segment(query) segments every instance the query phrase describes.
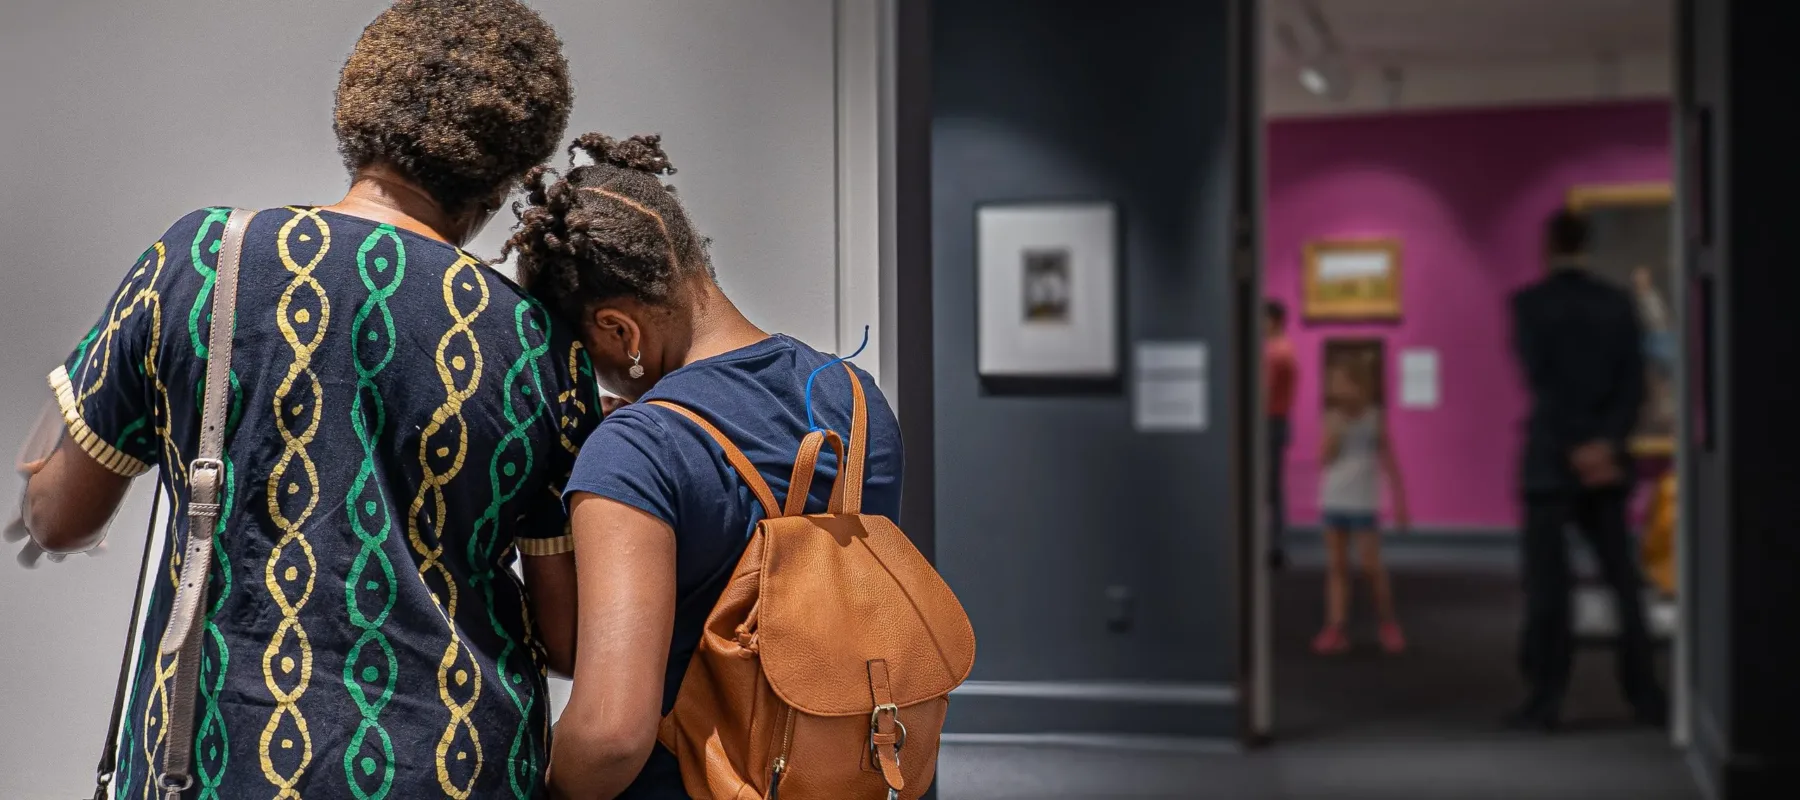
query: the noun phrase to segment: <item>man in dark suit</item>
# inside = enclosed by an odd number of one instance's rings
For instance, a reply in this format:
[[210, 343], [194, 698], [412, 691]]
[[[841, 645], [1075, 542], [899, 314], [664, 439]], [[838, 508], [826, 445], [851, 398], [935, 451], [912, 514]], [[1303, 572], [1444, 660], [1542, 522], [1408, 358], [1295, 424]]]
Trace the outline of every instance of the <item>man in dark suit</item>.
[[1545, 243], [1549, 274], [1511, 298], [1514, 341], [1532, 397], [1521, 475], [1524, 504], [1523, 565], [1527, 604], [1519, 659], [1530, 690], [1526, 702], [1507, 719], [1514, 727], [1544, 730], [1556, 728], [1572, 665], [1571, 586], [1565, 530], [1573, 523], [1589, 543], [1613, 595], [1618, 621], [1618, 680], [1640, 723], [1660, 725], [1666, 715], [1666, 698], [1653, 673], [1651, 645], [1644, 618], [1641, 583], [1625, 513], [1634, 471], [1627, 445], [1645, 397], [1645, 368], [1640, 325], [1630, 296], [1584, 269], [1589, 226], [1582, 217], [1561, 210], [1547, 224]]

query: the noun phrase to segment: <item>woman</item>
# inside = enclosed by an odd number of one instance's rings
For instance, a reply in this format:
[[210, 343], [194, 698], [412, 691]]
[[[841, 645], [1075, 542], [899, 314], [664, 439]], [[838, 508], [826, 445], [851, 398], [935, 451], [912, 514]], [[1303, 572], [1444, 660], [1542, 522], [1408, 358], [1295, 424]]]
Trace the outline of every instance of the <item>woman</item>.
[[[244, 238], [235, 330], [224, 515], [208, 593], [190, 798], [539, 797], [543, 791], [549, 699], [513, 557], [554, 554], [569, 547], [559, 492], [578, 444], [599, 421], [597, 390], [578, 344], [537, 301], [462, 250], [528, 170], [553, 155], [566, 123], [572, 93], [560, 42], [548, 24], [516, 0], [400, 0], [368, 26], [342, 71], [335, 111], [335, 132], [354, 183], [344, 199], [324, 208], [288, 207], [258, 212]], [[227, 209], [206, 209], [184, 216], [134, 264], [100, 324], [51, 377], [72, 441], [32, 468], [26, 523], [37, 543], [53, 553], [91, 546], [133, 476], [160, 465], [165, 488], [186, 504], [186, 464], [195, 454], [211, 314], [212, 277]], [[172, 658], [157, 655], [178, 564], [164, 563], [155, 587], [121, 745], [118, 797], [142, 797], [162, 762]], [[178, 513], [175, 551], [188, 534]]]
[[1326, 655], [1344, 653], [1351, 646], [1345, 631], [1349, 602], [1349, 544], [1353, 537], [1361, 551], [1364, 572], [1369, 581], [1379, 621], [1378, 638], [1385, 652], [1397, 654], [1405, 650], [1405, 637], [1397, 619], [1388, 575], [1381, 558], [1378, 512], [1383, 477], [1391, 491], [1398, 527], [1407, 528], [1408, 519], [1403, 480], [1382, 409], [1376, 405], [1365, 371], [1337, 363], [1327, 373], [1331, 404], [1325, 413], [1322, 455], [1321, 507], [1328, 554], [1325, 625], [1313, 641], [1314, 651]]
[[[573, 668], [572, 696], [557, 730], [549, 779], [553, 798], [686, 798], [674, 755], [655, 745], [659, 719], [671, 708], [707, 618], [762, 511], [706, 433], [672, 411], [636, 402], [612, 413], [587, 442], [565, 491], [573, 523], [574, 557], [533, 559], [533, 587], [564, 586], [567, 603], [543, 599], [538, 620], [552, 663]], [[852, 404], [849, 376], [837, 367], [820, 372], [807, 402], [808, 378], [835, 359], [789, 337], [769, 335], [750, 322], [719, 289], [703, 240], [661, 176], [675, 172], [655, 137], [611, 138], [589, 133], [575, 143], [594, 160], [546, 186], [541, 172], [528, 179], [531, 200], [509, 245], [519, 253], [520, 275], [530, 289], [573, 320], [607, 390], [629, 400], [673, 400], [712, 422], [745, 452], [776, 494], [785, 494], [797, 445], [812, 425], [848, 429]], [[870, 391], [864, 510], [898, 518], [902, 465], [899, 425], [870, 377], [858, 373]], [[809, 495], [808, 512], [823, 511], [835, 476], [836, 460], [827, 456]]]

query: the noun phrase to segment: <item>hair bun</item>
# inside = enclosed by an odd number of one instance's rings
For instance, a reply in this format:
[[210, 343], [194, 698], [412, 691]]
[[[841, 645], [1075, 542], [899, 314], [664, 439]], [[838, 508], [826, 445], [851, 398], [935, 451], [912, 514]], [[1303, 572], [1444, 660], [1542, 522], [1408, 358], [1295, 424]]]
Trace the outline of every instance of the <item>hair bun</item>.
[[596, 132], [582, 135], [574, 141], [570, 148], [571, 157], [577, 148], [587, 153], [595, 163], [657, 175], [673, 175], [676, 171], [660, 144], [661, 138], [658, 134], [638, 135], [622, 140]]

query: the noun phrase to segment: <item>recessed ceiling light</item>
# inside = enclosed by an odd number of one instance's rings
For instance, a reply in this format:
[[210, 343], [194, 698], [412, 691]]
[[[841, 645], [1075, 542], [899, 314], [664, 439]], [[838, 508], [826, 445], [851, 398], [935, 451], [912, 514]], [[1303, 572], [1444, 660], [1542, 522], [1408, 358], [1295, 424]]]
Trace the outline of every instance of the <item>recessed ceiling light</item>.
[[1329, 82], [1322, 72], [1316, 68], [1308, 66], [1301, 69], [1299, 73], [1299, 80], [1303, 87], [1315, 95], [1325, 95], [1329, 89]]

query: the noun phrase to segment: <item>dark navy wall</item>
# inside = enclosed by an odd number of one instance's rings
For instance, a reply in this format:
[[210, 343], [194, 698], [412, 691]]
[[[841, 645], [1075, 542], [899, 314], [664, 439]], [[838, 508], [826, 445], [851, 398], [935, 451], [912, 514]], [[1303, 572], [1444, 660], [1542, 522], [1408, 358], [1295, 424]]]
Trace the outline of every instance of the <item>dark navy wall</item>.
[[[946, 0], [933, 6], [932, 186], [936, 535], [938, 563], [975, 620], [981, 645], [973, 684], [953, 702], [952, 731], [996, 733], [1043, 732], [1230, 735], [1236, 720], [1232, 688], [1236, 671], [1229, 421], [1229, 313], [1228, 2], [1139, 2], [1112, 4], [1063, 0]], [[982, 202], [1019, 200], [1107, 200], [1118, 204], [1121, 237], [1123, 374], [1129, 376], [1131, 345], [1146, 340], [1201, 339], [1210, 350], [1210, 429], [1198, 434], [1141, 434], [1133, 431], [1129, 382], [1075, 391], [1050, 385], [1024, 391], [985, 386], [976, 373], [975, 207]], [[1129, 604], [1108, 596], [1115, 586], [1129, 590]], [[1129, 628], [1108, 624], [1129, 610]]]

